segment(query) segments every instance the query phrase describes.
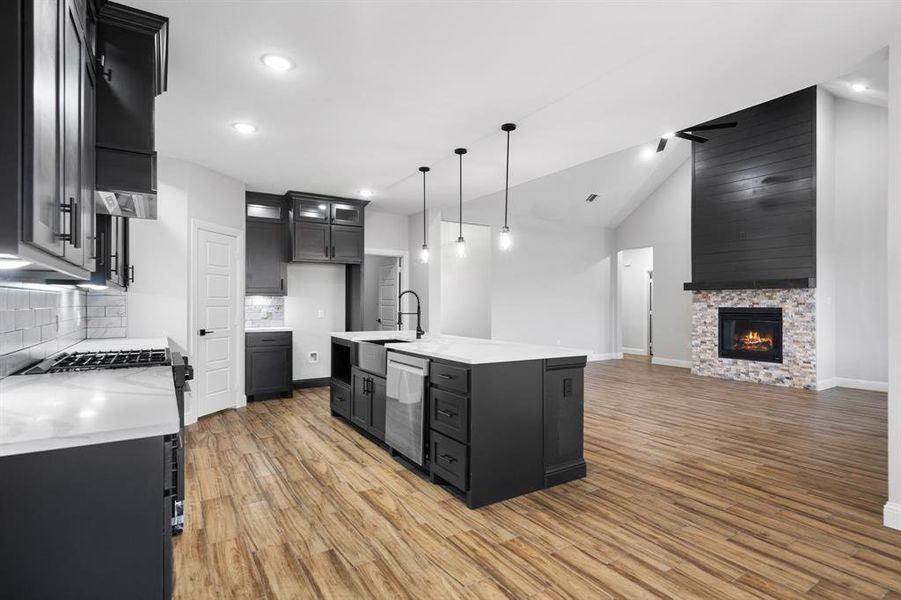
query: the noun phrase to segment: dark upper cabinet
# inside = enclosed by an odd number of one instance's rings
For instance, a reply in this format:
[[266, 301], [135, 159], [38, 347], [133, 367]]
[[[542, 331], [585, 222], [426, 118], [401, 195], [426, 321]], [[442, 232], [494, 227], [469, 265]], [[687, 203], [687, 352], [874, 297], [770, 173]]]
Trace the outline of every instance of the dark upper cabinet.
[[319, 200], [298, 198], [294, 200], [294, 220], [299, 221], [322, 223], [330, 223], [330, 209], [329, 202]]
[[362, 263], [363, 259], [363, 230], [361, 227], [339, 226], [336, 225], [331, 227], [331, 245], [330, 252], [332, 262], [349, 263]]
[[330, 212], [331, 223], [334, 225], [344, 225], [361, 227], [363, 224], [363, 206], [355, 203], [336, 202], [332, 202]]
[[103, 214], [97, 214], [96, 219], [96, 269], [91, 279], [92, 283], [99, 285], [110, 285], [126, 289], [134, 272], [128, 265], [128, 219], [122, 217]]
[[286, 295], [287, 263], [287, 211], [282, 197], [256, 193], [247, 193], [246, 201], [246, 295]]
[[291, 392], [293, 379], [293, 367], [292, 336], [291, 332], [247, 332], [245, 342], [245, 361], [246, 365], [245, 380], [245, 392], [248, 397], [263, 394], [286, 394]]
[[[5, 23], [25, 26], [12, 37], [2, 34], [6, 42], [19, 45], [3, 50], [4, 72], [22, 75], [6, 80], [9, 91], [20, 90], [21, 96], [4, 98], [0, 111], [11, 120], [4, 131], [22, 130], [24, 143], [19, 147], [2, 149], [6, 164], [2, 167], [3, 213], [13, 226], [0, 232], [0, 253], [19, 254], [18, 242], [25, 242], [47, 254], [46, 266], [83, 277], [93, 268], [93, 201], [86, 201], [85, 187], [92, 182], [94, 125], [93, 62], [88, 35], [94, 35], [88, 24], [93, 18], [92, 6], [76, 0], [32, 0], [5, 3], [0, 18]], [[19, 221], [16, 215], [21, 215], [21, 233], [14, 227]], [[19, 140], [18, 136], [9, 135], [10, 140]]]
[[115, 3], [106, 3], [100, 11], [97, 46], [97, 59], [99, 66], [97, 97], [98, 115], [96, 144], [98, 148], [97, 187], [103, 190], [142, 193], [154, 193], [156, 189], [156, 165], [154, 115], [155, 97], [166, 90], [168, 62], [168, 18]]
[[369, 202], [300, 192], [287, 192], [286, 197], [292, 212], [290, 220], [290, 229], [293, 251], [292, 258], [293, 262], [328, 262], [344, 264], [358, 264], [363, 262], [364, 238], [364, 208]]
[[316, 223], [299, 222], [293, 224], [292, 230], [293, 234], [293, 261], [298, 262], [329, 262], [331, 254], [331, 229], [329, 225]]

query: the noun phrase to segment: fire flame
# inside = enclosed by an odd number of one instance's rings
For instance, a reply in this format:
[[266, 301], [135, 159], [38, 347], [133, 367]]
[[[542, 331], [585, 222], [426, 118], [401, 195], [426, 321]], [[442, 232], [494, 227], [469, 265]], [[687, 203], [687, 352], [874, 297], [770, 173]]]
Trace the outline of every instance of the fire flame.
[[774, 346], [774, 339], [772, 335], [763, 335], [756, 331], [750, 330], [741, 335], [737, 336], [735, 345], [737, 349], [749, 351], [768, 352], [772, 350]]

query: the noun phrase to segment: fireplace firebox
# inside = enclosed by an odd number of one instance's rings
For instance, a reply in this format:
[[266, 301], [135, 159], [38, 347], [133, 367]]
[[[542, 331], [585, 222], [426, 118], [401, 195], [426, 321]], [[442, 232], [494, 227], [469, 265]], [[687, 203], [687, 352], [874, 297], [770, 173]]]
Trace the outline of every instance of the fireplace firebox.
[[769, 362], [782, 363], [782, 308], [743, 308], [719, 307], [719, 357]]

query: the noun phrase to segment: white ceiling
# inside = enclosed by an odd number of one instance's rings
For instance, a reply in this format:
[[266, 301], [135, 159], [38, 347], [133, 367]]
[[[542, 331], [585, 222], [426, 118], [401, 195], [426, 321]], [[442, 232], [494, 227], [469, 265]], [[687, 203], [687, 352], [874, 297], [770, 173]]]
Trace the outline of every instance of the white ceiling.
[[[901, 34], [901, 1], [674, 2], [335, 2], [143, 0], [128, 3], [170, 17], [170, 90], [157, 100], [157, 149], [161, 154], [187, 159], [245, 181], [250, 189], [277, 192], [293, 189], [347, 196], [366, 186], [374, 190], [373, 207], [412, 214], [421, 207], [420, 165], [430, 165], [429, 196], [441, 205], [457, 198], [457, 145], [471, 150], [464, 160], [464, 199], [472, 199], [503, 188], [504, 138], [499, 125], [513, 120], [511, 180], [514, 185], [655, 139], [663, 131], [685, 127], [851, 72], [862, 60]], [[283, 53], [297, 62], [297, 68], [286, 73], [269, 72], [258, 60], [266, 52]], [[229, 125], [241, 119], [255, 123], [260, 130], [249, 138], [236, 134]]]
[[[856, 101], [886, 107], [888, 102], [888, 50], [884, 48], [864, 60], [847, 73], [822, 85], [834, 95]], [[863, 84], [867, 89], [861, 92], [853, 89], [854, 84]]]

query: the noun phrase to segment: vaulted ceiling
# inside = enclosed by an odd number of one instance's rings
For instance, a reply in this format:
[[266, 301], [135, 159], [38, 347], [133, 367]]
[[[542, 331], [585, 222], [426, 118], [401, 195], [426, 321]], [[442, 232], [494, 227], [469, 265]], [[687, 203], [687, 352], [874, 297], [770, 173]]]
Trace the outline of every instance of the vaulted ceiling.
[[[457, 199], [457, 146], [470, 148], [464, 160], [464, 198], [472, 199], [503, 188], [504, 138], [499, 125], [510, 120], [520, 125], [512, 139], [511, 181], [518, 184], [643, 143], [651, 143], [664, 131], [683, 128], [846, 73], [901, 33], [901, 1], [679, 2], [333, 2], [146, 0], [128, 3], [170, 17], [170, 90], [157, 100], [157, 149], [162, 154], [196, 162], [246, 182], [250, 189], [275, 192], [295, 189], [353, 197], [362, 187], [374, 190], [373, 206], [399, 213], [413, 213], [421, 206], [419, 165], [430, 165], [430, 195], [441, 204]], [[268, 51], [288, 55], [297, 68], [280, 74], [264, 68], [259, 58]], [[246, 120], [260, 128], [254, 135], [240, 136], [229, 125]]]

